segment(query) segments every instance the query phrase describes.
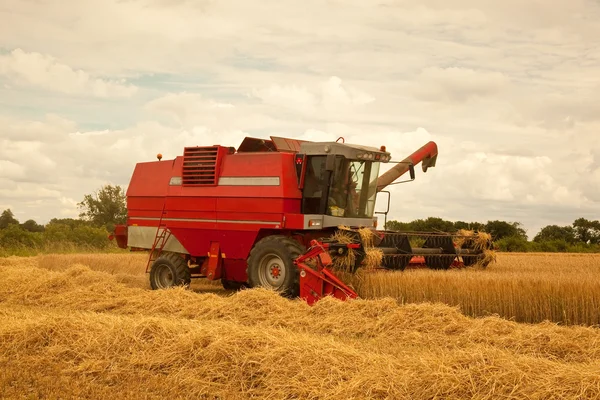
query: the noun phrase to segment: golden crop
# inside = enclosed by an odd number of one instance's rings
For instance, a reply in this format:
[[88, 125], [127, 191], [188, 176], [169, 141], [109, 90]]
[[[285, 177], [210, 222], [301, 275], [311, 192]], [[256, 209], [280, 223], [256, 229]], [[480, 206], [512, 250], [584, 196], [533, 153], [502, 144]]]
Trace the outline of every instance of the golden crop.
[[[394, 298], [342, 302], [328, 298], [311, 307], [300, 300], [288, 300], [265, 290], [245, 290], [238, 293], [224, 292], [215, 284], [194, 284], [193, 290], [149, 291], [145, 271], [144, 254], [51, 255], [28, 258], [0, 258], [0, 393], [2, 398], [252, 398], [353, 399], [376, 398], [410, 399], [417, 398], [546, 398], [559, 399], [600, 398], [600, 330], [590, 327], [562, 327], [552, 323], [522, 324], [494, 316], [475, 318], [464, 316], [457, 308], [437, 303], [401, 304]], [[526, 309], [527, 302], [552, 294], [571, 307], [588, 306], [587, 315], [593, 315], [593, 286], [598, 274], [598, 256], [534, 255], [498, 255], [499, 262], [486, 270], [446, 271], [407, 271], [403, 273], [363, 275], [361, 285], [362, 296], [387, 295], [401, 296], [402, 302], [444, 299], [459, 304], [471, 302], [473, 309], [487, 310], [493, 301], [511, 301], [506, 311]], [[533, 302], [531, 315], [542, 315], [546, 302]], [[584, 311], [570, 310], [566, 315], [585, 315]], [[570, 298], [581, 298], [581, 303], [571, 302]]]

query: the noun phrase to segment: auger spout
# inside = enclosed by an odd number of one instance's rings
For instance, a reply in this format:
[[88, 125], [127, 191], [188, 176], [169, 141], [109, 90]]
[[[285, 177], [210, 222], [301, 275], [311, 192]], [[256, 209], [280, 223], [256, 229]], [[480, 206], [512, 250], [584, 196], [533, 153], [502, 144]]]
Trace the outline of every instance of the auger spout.
[[422, 162], [422, 169], [425, 173], [429, 167], [435, 167], [438, 153], [437, 143], [430, 141], [419, 149], [379, 177], [377, 181], [377, 192], [379, 192], [409, 171], [410, 164], [414, 166]]

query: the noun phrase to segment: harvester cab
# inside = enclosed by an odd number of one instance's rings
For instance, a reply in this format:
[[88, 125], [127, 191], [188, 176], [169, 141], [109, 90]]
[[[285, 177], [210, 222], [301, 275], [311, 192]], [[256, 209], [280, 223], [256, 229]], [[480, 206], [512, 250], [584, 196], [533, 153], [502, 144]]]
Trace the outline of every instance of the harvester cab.
[[[380, 164], [390, 162], [391, 156], [383, 146], [379, 148], [344, 143], [341, 138], [334, 142], [312, 142], [273, 137], [269, 139], [246, 138], [237, 149], [220, 145], [188, 147], [174, 159], [137, 163], [127, 191], [127, 223], [116, 227], [113, 236], [120, 247], [149, 251], [147, 270], [153, 290], [190, 284], [192, 278], [220, 280], [226, 289], [244, 286], [269, 288], [294, 297], [300, 294], [300, 273], [311, 265], [297, 262], [307, 252], [325, 252], [335, 257], [352, 254], [352, 272], [363, 263], [370, 248], [377, 248], [379, 268], [402, 270], [409, 265], [445, 269], [458, 264], [467, 266], [483, 260], [489, 244], [486, 238], [467, 233], [459, 235], [437, 233], [377, 231], [376, 196], [408, 171], [414, 180], [414, 167], [421, 162], [424, 173], [437, 162], [437, 145], [431, 141], [379, 177]], [[318, 275], [330, 279], [325, 271]]]
[[[390, 161], [391, 155], [383, 149], [332, 142], [330, 143], [301, 143], [300, 153], [295, 156], [299, 185], [303, 193], [302, 208], [302, 213], [306, 215], [315, 215], [347, 218], [350, 225], [366, 226], [373, 226], [373, 219], [377, 189], [377, 181], [380, 163]], [[321, 227], [338, 225], [329, 223], [334, 219], [326, 218], [322, 221], [322, 225], [315, 219], [312, 226]]]

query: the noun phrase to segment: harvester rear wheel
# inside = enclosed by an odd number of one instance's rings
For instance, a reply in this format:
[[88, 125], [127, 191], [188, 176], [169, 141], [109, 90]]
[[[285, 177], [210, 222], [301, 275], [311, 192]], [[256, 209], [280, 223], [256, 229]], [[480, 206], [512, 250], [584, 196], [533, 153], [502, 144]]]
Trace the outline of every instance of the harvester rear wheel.
[[176, 286], [189, 286], [191, 279], [190, 269], [182, 257], [175, 253], [163, 253], [152, 265], [150, 273], [150, 283], [153, 290], [170, 288]]
[[274, 235], [261, 239], [252, 249], [249, 256], [247, 274], [250, 287], [263, 287], [275, 290], [288, 297], [296, 297], [299, 293], [299, 274], [293, 260], [305, 252], [304, 248], [296, 241], [285, 236]]

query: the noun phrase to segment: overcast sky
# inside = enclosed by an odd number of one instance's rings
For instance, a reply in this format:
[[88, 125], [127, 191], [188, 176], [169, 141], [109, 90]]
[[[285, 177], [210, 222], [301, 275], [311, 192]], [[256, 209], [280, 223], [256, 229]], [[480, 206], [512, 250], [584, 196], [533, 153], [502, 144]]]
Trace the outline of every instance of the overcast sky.
[[431, 139], [439, 145], [438, 165], [424, 174], [419, 168], [415, 182], [393, 186], [391, 218], [406, 221], [434, 216], [452, 220], [483, 221], [498, 219], [522, 222], [531, 237], [547, 224], [569, 225], [578, 217], [600, 219], [600, 2], [596, 0], [379, 0], [227, 1], [215, 0], [0, 0], [0, 209], [11, 208], [19, 220], [34, 219], [43, 224], [53, 217], [77, 217], [77, 202], [104, 184], [127, 185], [136, 162], [153, 160], [159, 151], [168, 159], [181, 154], [184, 146], [220, 144], [237, 147], [244, 136], [265, 137], [272, 135], [315, 140], [333, 140], [343, 135], [347, 142], [386, 147], [398, 161]]

